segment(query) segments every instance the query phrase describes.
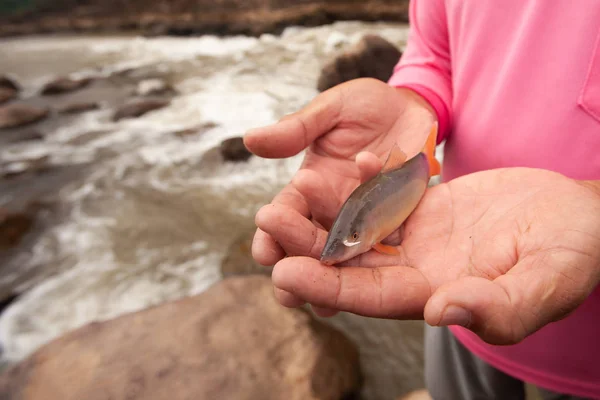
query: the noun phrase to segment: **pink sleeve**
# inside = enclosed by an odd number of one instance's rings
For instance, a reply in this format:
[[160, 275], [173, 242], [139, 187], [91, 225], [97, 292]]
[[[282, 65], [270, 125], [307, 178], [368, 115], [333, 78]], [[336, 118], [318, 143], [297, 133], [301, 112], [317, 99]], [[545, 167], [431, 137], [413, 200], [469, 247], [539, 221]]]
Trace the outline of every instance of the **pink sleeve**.
[[452, 96], [451, 67], [446, 12], [444, 0], [411, 0], [409, 8], [410, 30], [406, 48], [400, 61], [396, 66], [393, 74], [389, 80], [389, 84], [394, 87], [405, 87], [413, 90], [426, 99], [432, 106], [436, 112], [439, 124], [438, 144], [446, 138], [449, 132], [451, 113]]

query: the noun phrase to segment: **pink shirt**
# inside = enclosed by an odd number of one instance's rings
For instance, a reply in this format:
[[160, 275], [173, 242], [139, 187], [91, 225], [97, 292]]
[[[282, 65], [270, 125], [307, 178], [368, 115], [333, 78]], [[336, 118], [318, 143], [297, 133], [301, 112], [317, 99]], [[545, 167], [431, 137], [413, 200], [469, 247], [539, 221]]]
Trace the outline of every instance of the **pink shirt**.
[[[390, 81], [389, 85], [411, 87], [423, 95], [435, 107], [440, 123], [440, 141], [446, 139], [442, 177], [446, 181], [471, 172], [501, 167], [525, 166], [554, 170], [576, 179], [600, 179], [600, 0], [412, 0], [410, 8], [411, 30], [407, 48]], [[456, 337], [469, 349], [495, 367], [517, 378], [558, 392], [600, 399], [600, 287], [573, 314], [561, 321], [548, 325], [519, 344], [511, 346], [493, 346], [485, 343], [469, 331], [460, 327], [451, 328]]]

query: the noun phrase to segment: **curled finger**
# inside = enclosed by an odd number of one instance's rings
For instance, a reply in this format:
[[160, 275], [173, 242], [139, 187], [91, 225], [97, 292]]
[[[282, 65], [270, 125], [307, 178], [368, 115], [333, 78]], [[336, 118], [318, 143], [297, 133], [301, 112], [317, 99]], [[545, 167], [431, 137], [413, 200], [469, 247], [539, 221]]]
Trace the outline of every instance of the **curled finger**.
[[318, 259], [326, 241], [327, 233], [323, 230], [318, 228], [309, 220], [295, 210], [285, 206], [274, 204], [270, 204], [260, 209], [256, 216], [255, 220], [258, 227], [270, 235], [280, 245], [287, 255], [298, 255], [312, 257]]

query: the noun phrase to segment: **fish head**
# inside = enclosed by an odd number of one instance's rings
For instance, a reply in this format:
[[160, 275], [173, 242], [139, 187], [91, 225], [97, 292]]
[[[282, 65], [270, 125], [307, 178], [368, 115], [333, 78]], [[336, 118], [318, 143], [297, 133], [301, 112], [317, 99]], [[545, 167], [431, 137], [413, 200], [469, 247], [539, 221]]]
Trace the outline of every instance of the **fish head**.
[[360, 202], [353, 204], [345, 204], [329, 232], [325, 246], [321, 254], [320, 260], [323, 264], [332, 265], [348, 260], [370, 250], [373, 244], [373, 233], [369, 231], [369, 223], [361, 216], [364, 214]]

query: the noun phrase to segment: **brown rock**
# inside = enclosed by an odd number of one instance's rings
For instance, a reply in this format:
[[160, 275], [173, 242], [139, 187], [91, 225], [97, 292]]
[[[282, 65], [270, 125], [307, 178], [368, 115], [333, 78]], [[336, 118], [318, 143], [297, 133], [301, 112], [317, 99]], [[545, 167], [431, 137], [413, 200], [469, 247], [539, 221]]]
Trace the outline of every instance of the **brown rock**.
[[0, 377], [0, 398], [27, 400], [133, 399], [156, 400], [191, 399], [198, 400], [228, 399], [301, 400], [339, 400], [358, 390], [362, 382], [357, 349], [343, 334], [315, 319], [303, 310], [282, 308], [273, 298], [271, 280], [267, 277], [254, 276], [227, 279], [200, 295], [172, 302], [105, 322], [89, 324], [47, 344], [18, 365], [12, 367]]
[[0, 87], [0, 104], [4, 103], [13, 99], [17, 97], [17, 91], [14, 89], [2, 87]]
[[18, 245], [22, 238], [29, 230], [33, 224], [33, 217], [24, 213], [11, 213], [7, 210], [0, 208], [0, 250], [4, 250]]
[[39, 131], [31, 129], [32, 130], [28, 130], [20, 132], [19, 133], [19, 134], [8, 140], [8, 143], [16, 143], [30, 141], [35, 141], [44, 139], [44, 135]]
[[126, 104], [116, 111], [113, 117], [113, 120], [116, 121], [126, 118], [132, 118], [139, 117], [149, 112], [168, 106], [171, 103], [167, 100], [146, 99], [144, 100], [136, 100], [127, 104]]
[[67, 142], [71, 145], [80, 146], [87, 144], [112, 132], [113, 131], [107, 130], [93, 130], [81, 134], [72, 138]]
[[244, 145], [242, 137], [235, 137], [224, 140], [221, 144], [220, 150], [222, 157], [227, 161], [246, 161], [253, 155]]
[[98, 109], [101, 106], [96, 102], [81, 102], [79, 103], [71, 103], [59, 108], [58, 112], [62, 114], [75, 114]]
[[252, 256], [252, 243], [255, 231], [253, 230], [240, 236], [230, 247], [221, 265], [221, 272], [224, 277], [227, 277], [239, 275], [252, 275], [257, 274], [270, 276], [273, 268], [260, 265], [256, 262]]
[[46, 118], [49, 114], [49, 110], [46, 108], [42, 108], [29, 105], [12, 103], [2, 107], [0, 107], [0, 129], [7, 129], [26, 125], [34, 123]]
[[19, 85], [12, 79], [6, 76], [0, 76], [0, 88], [12, 89], [16, 92], [18, 92], [21, 90]]
[[207, 122], [197, 127], [196, 127], [180, 130], [172, 133], [174, 134], [174, 135], [179, 137], [183, 137], [202, 134], [210, 130], [219, 126], [217, 123], [211, 122]]
[[353, 79], [362, 78], [374, 78], [382, 81], [386, 81], [391, 77], [395, 65], [399, 62], [402, 55], [401, 51], [388, 41], [376, 35], [365, 35], [356, 45], [347, 51], [337, 56], [323, 67], [321, 74], [318, 80], [317, 87], [318, 91], [324, 91], [339, 84]]
[[92, 80], [91, 78], [79, 79], [74, 79], [62, 77], [47, 83], [41, 91], [42, 95], [57, 95], [71, 92], [84, 87], [88, 85]]

